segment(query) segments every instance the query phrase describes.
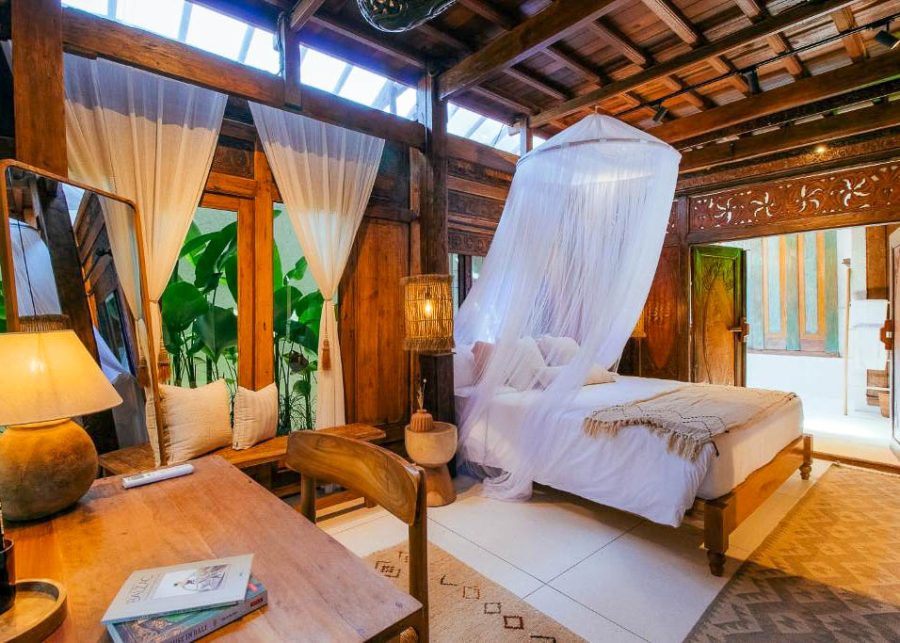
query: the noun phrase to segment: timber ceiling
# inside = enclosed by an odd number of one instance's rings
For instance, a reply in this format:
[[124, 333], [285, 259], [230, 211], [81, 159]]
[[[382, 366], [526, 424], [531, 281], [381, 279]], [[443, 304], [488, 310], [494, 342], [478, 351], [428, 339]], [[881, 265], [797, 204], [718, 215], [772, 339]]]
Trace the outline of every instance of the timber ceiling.
[[[354, 0], [303, 0], [297, 5], [316, 11], [300, 28], [301, 42], [411, 85], [428, 71], [439, 74], [440, 91], [455, 90], [449, 98], [476, 111], [513, 124], [527, 115], [543, 134], [552, 134], [596, 108], [646, 130], [726, 104], [749, 99], [752, 93], [746, 77], [738, 72], [757, 67], [762, 93], [855, 63], [862, 65], [891, 51], [875, 40], [875, 28], [840, 37], [839, 33], [876, 22], [900, 12], [900, 0], [858, 0], [854, 2], [786, 0], [655, 0], [460, 0], [436, 20], [403, 35], [378, 32], [363, 22]], [[195, 0], [272, 26], [279, 12], [293, 10], [294, 0]], [[728, 37], [740, 39], [742, 44], [716, 56], [701, 56], [694, 64], [679, 65], [674, 73], [650, 74], [649, 80], [618, 90], [625, 79], [724, 42]], [[788, 23], [784, 28], [751, 37], [749, 33], [786, 12], [806, 12], [806, 19]], [[660, 124], [652, 121], [660, 103], [668, 109]]]

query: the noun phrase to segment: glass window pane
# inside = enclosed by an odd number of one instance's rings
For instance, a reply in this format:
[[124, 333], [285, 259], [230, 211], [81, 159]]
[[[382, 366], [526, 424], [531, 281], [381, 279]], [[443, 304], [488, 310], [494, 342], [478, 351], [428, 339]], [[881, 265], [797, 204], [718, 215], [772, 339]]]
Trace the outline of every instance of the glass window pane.
[[[172, 39], [177, 39], [185, 5], [184, 0], [155, 0], [151, 3], [144, 0], [117, 0], [116, 9], [116, 20]], [[193, 11], [198, 11], [196, 6]]]
[[248, 25], [238, 20], [198, 5], [193, 5], [191, 16], [186, 38], [186, 43], [215, 54], [234, 60], [238, 56]]
[[274, 47], [274, 33], [257, 28], [254, 28], [247, 54], [243, 62], [250, 66], [275, 74], [279, 73], [280, 65], [280, 56], [278, 52]]
[[457, 108], [448, 121], [448, 133], [460, 136], [464, 136], [478, 120], [483, 117], [465, 108]]
[[63, 0], [63, 6], [71, 7], [98, 15], [106, 16], [109, 9], [109, 0]]
[[181, 386], [196, 387], [224, 378], [233, 394], [237, 380], [237, 212], [202, 207], [197, 209], [178, 262], [161, 300], [164, 342], [172, 365], [171, 383]]
[[451, 280], [451, 284], [453, 304], [453, 309], [455, 313], [459, 308], [459, 292], [460, 288], [459, 255], [455, 253], [451, 253], [449, 256]]
[[301, 67], [301, 78], [303, 83], [323, 90], [332, 93], [346, 66], [344, 62], [320, 52], [307, 48]]
[[279, 434], [285, 434], [293, 430], [311, 429], [315, 427], [315, 414], [318, 335], [323, 299], [308, 267], [288, 216], [282, 204], [275, 204], [273, 225], [274, 291], [275, 379], [279, 396]]
[[406, 118], [414, 118], [417, 104], [417, 91], [411, 88], [405, 88], [397, 98], [397, 114]]
[[354, 66], [346, 81], [340, 91], [339, 95], [350, 100], [370, 106], [379, 94], [387, 81], [384, 77]]

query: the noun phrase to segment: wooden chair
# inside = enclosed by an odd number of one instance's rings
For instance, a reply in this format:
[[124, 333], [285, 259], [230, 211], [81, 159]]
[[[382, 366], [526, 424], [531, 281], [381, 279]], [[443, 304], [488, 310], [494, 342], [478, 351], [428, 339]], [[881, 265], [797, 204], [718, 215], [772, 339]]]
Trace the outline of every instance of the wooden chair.
[[320, 480], [339, 484], [358, 493], [382, 507], [409, 526], [409, 593], [423, 605], [421, 624], [413, 626], [420, 641], [428, 641], [428, 597], [427, 530], [425, 473], [422, 469], [387, 450], [367, 442], [336, 435], [328, 435], [318, 431], [302, 431], [291, 434], [288, 441], [286, 465], [301, 475], [301, 491], [300, 512], [312, 522], [316, 522], [316, 482]]

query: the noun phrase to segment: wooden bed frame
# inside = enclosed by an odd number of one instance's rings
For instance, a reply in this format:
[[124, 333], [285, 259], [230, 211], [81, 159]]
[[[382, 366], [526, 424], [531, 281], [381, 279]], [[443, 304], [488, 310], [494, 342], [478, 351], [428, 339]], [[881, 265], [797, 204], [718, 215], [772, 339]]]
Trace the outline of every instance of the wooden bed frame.
[[767, 464], [753, 472], [748, 478], [729, 493], [713, 500], [697, 499], [693, 508], [703, 512], [704, 522], [704, 542], [711, 572], [715, 576], [723, 576], [730, 534], [783, 484], [798, 469], [803, 480], [809, 479], [812, 465], [812, 435], [805, 435], [798, 438], [783, 449]]

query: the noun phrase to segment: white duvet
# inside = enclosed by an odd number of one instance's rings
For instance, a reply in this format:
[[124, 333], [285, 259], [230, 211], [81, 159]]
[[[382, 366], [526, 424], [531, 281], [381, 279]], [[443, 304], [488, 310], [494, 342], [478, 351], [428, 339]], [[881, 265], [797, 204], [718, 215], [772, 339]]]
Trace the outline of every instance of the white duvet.
[[[535, 482], [556, 488], [602, 504], [637, 514], [658, 523], [677, 527], [696, 497], [711, 499], [728, 493], [751, 473], [770, 461], [778, 452], [802, 433], [802, 406], [798, 398], [746, 428], [718, 436], [693, 463], [668, 452], [664, 439], [639, 426], [624, 429], [615, 437], [589, 437], [582, 432], [582, 422], [589, 413], [599, 408], [647, 398], [687, 384], [675, 381], [619, 376], [614, 383], [583, 387], [568, 409], [560, 411], [557, 424], [546, 428], [556, 434], [555, 452], [565, 454], [563, 464], [539, 466]], [[529, 403], [541, 393], [537, 391], [519, 391], [509, 388], [497, 393], [484, 419], [472, 427], [465, 445], [465, 457], [472, 462], [508, 471], [515, 468], [521, 452], [516, 448], [518, 431]], [[466, 403], [472, 387], [456, 390], [458, 413]], [[548, 462], [559, 462], [560, 458], [548, 458]]]

